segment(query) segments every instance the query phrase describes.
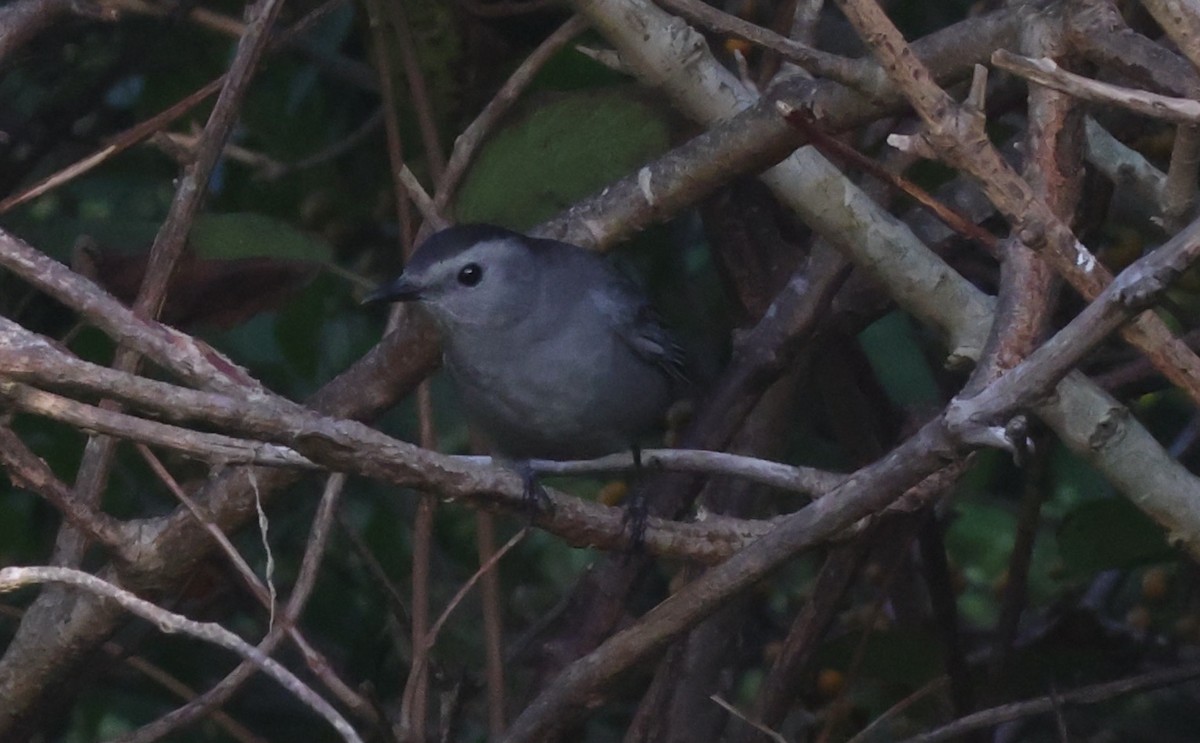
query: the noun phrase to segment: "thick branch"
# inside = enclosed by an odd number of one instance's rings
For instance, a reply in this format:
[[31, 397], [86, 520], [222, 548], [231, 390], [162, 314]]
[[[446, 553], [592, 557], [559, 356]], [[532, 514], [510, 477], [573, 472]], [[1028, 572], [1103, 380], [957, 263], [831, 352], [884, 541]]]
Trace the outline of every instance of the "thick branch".
[[[982, 112], [974, 107], [959, 105], [934, 83], [928, 69], [915, 57], [896, 28], [873, 0], [839, 0], [839, 5], [925, 122], [929, 139], [949, 164], [977, 178], [989, 198], [1013, 225], [1019, 239], [1040, 252], [1059, 273], [1089, 301], [1111, 282], [1112, 276], [1076, 238], [1067, 225], [1059, 219], [1006, 162], [985, 135]], [[1122, 332], [1123, 337], [1153, 360], [1155, 367], [1200, 405], [1200, 359], [1177, 339], [1160, 319], [1148, 313], [1141, 316]]]
[[[667, 642], [776, 569], [794, 555], [828, 538], [860, 519], [885, 508], [905, 490], [969, 448], [969, 443], [986, 439], [994, 421], [1003, 420], [1024, 407], [1032, 396], [1044, 396], [1082, 358], [1083, 354], [1144, 306], [1144, 301], [1166, 290], [1166, 283], [1200, 253], [1200, 219], [1178, 239], [1133, 265], [1084, 312], [1067, 325], [1057, 336], [979, 394], [969, 399], [955, 398], [943, 413], [880, 461], [855, 473], [838, 489], [799, 512], [783, 519], [773, 531], [690, 583], [641, 618], [634, 626], [613, 636], [590, 655], [568, 667], [515, 721], [505, 740], [509, 742], [543, 740], [571, 724], [590, 707], [595, 707], [596, 696], [619, 674], [663, 647]], [[1186, 546], [1193, 555], [1200, 555], [1200, 533], [1186, 538]]]

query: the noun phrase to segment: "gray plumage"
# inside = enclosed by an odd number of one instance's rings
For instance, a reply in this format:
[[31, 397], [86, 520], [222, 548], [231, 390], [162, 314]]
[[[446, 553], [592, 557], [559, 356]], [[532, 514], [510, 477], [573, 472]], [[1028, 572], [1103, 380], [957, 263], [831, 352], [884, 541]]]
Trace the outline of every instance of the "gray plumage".
[[446, 364], [469, 415], [503, 455], [516, 459], [539, 458], [564, 459], [597, 456], [628, 448], [643, 434], [660, 424], [683, 379], [683, 354], [638, 287], [604, 258], [575, 245], [530, 237], [491, 225], [463, 225], [437, 232], [418, 248], [402, 275], [373, 294], [368, 300], [418, 301], [428, 310], [441, 330]]

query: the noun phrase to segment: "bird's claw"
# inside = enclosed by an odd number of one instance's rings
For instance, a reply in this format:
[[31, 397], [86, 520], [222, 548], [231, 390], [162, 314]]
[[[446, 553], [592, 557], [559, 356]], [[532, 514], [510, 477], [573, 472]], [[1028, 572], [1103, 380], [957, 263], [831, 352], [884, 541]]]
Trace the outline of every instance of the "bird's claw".
[[524, 509], [530, 514], [531, 518], [543, 512], [553, 512], [555, 506], [549, 495], [539, 481], [536, 472], [526, 463], [521, 463], [518, 467], [518, 471], [521, 477], [523, 485], [522, 501]]
[[639, 554], [644, 551], [646, 530], [649, 512], [648, 503], [642, 488], [635, 487], [630, 490], [630, 495], [624, 509], [623, 520], [623, 526], [628, 526], [630, 535], [630, 550], [632, 554]]

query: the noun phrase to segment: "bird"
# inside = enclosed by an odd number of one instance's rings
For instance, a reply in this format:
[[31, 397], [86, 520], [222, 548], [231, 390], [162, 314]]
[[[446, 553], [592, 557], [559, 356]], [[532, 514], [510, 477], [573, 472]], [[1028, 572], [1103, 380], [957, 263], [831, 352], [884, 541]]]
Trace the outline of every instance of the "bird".
[[[535, 459], [566, 460], [592, 458], [632, 448], [638, 465], [641, 437], [662, 424], [667, 410], [687, 386], [686, 354], [638, 285], [607, 258], [574, 244], [531, 236], [490, 224], [465, 224], [448, 227], [428, 237], [414, 252], [401, 274], [369, 295], [363, 302], [414, 302], [426, 310], [440, 331], [445, 364], [469, 420], [481, 431], [501, 457], [519, 463]], [[529, 486], [533, 474], [518, 467]]]

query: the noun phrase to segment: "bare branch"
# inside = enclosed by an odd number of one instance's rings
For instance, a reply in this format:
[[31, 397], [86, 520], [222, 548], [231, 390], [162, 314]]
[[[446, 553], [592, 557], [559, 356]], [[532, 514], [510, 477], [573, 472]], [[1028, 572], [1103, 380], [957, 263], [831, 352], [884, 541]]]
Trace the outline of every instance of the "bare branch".
[[1200, 101], [1166, 96], [1146, 91], [1133, 89], [1091, 79], [1062, 69], [1054, 60], [1046, 58], [1032, 59], [1001, 49], [992, 54], [992, 63], [998, 67], [1031, 81], [1091, 102], [1113, 104], [1144, 115], [1177, 123], [1190, 124], [1200, 123]]
[[[258, 650], [268, 656], [283, 638], [286, 633], [296, 640], [310, 667], [342, 702], [364, 719], [378, 724], [373, 708], [332, 673], [322, 658], [315, 658], [297, 629], [299, 618], [315, 584], [317, 574], [328, 540], [336, 505], [345, 483], [344, 475], [335, 474], [329, 476], [301, 564], [300, 571], [280, 621], [258, 645]], [[173, 711], [156, 720], [110, 743], [152, 743], [209, 715], [227, 700], [257, 669], [253, 662], [243, 662], [217, 684], [182, 707]]]
[[182, 452], [200, 460], [218, 463], [256, 463], [268, 466], [318, 468], [311, 461], [291, 450], [277, 445], [242, 440], [218, 434], [203, 433], [180, 427], [146, 420], [104, 408], [85, 404], [17, 382], [0, 381], [0, 398], [20, 410], [66, 423], [82, 430], [133, 440]]
[[121, 533], [121, 524], [107, 514], [94, 510], [74, 497], [69, 487], [55, 476], [46, 463], [36, 456], [7, 425], [0, 425], [0, 460], [14, 485], [29, 490], [42, 496], [64, 516], [72, 525], [89, 538], [102, 545], [121, 561], [129, 562], [130, 556], [127, 552], [127, 542]]
[[350, 724], [329, 704], [279, 663], [218, 624], [197, 622], [161, 608], [93, 575], [73, 569], [57, 567], [8, 567], [0, 569], [0, 592], [8, 592], [27, 585], [54, 582], [78, 587], [115, 602], [128, 611], [156, 625], [161, 631], [170, 633], [179, 632], [230, 650], [256, 666], [329, 722], [347, 742], [361, 743], [361, 739]]
[[[808, 467], [788, 465], [748, 456], [722, 452], [680, 449], [648, 449], [641, 452], [643, 466], [647, 468], [660, 467], [665, 470], [730, 475], [791, 492], [819, 497], [833, 489], [845, 479], [845, 475]], [[564, 462], [545, 460], [532, 460], [529, 464], [538, 474], [561, 475], [630, 472], [637, 471], [631, 454], [615, 454], [592, 460]]]
[[[1131, 266], [1086, 309], [1050, 341], [973, 398], [956, 398], [939, 416], [881, 460], [858, 471], [829, 496], [780, 521], [774, 530], [690, 583], [642, 617], [635, 625], [613, 636], [592, 653], [569, 667], [533, 701], [511, 727], [508, 742], [542, 740], [576, 721], [616, 676], [652, 653], [774, 570], [791, 556], [826, 539], [861, 518], [886, 507], [912, 486], [969, 447], [966, 443], [984, 438], [978, 435], [1050, 391], [1087, 350], [1144, 306], [1144, 302], [1166, 289], [1166, 281], [1179, 274], [1200, 252], [1200, 219], [1177, 238]], [[1180, 535], [1187, 550], [1200, 556], [1200, 537]]]
[[[986, 137], [982, 112], [969, 106], [960, 106], [935, 84], [928, 69], [912, 54], [904, 38], [873, 0], [839, 0], [839, 6], [882, 62], [889, 74], [920, 114], [927, 127], [926, 135], [949, 164], [975, 177], [996, 206], [1012, 224], [1019, 239], [1035, 249], [1086, 299], [1094, 299], [1112, 280], [1111, 274], [1072, 233], [1069, 227], [1035, 196], [1028, 183], [1016, 174]], [[1123, 337], [1154, 360], [1155, 367], [1200, 405], [1200, 358], [1176, 339], [1162, 320], [1149, 313], [1140, 316], [1122, 332]]]
[[886, 85], [886, 78], [880, 68], [866, 60], [843, 57], [822, 51], [802, 42], [794, 40], [719, 10], [699, 0], [656, 0], [658, 4], [690, 20], [712, 29], [731, 34], [773, 51], [814, 75], [836, 81], [870, 96], [877, 95]]
[[995, 726], [1005, 722], [1056, 711], [1063, 705], [1094, 704], [1108, 701], [1117, 697], [1161, 687], [1185, 682], [1200, 676], [1200, 665], [1193, 665], [1157, 670], [1129, 678], [1080, 688], [1064, 693], [1055, 693], [1035, 699], [1013, 703], [973, 713], [927, 733], [905, 739], [902, 743], [935, 743], [939, 741], [956, 739], [971, 731]]

